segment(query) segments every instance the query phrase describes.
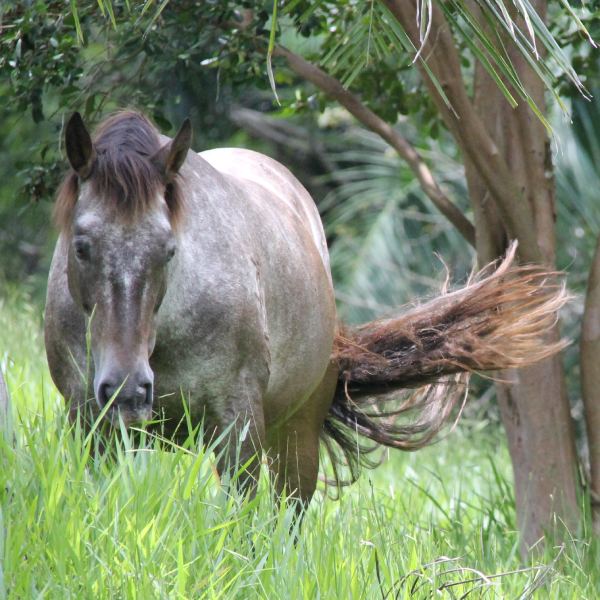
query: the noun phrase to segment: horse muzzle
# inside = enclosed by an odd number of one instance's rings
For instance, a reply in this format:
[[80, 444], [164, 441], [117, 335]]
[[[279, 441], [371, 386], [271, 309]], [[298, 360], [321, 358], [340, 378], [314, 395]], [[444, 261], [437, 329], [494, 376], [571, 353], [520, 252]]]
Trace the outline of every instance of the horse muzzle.
[[127, 426], [147, 421], [152, 417], [153, 392], [153, 375], [149, 368], [137, 373], [124, 375], [115, 373], [108, 373], [99, 379], [96, 386], [96, 401], [101, 411], [110, 403], [106, 416], [112, 423], [116, 423], [120, 417]]

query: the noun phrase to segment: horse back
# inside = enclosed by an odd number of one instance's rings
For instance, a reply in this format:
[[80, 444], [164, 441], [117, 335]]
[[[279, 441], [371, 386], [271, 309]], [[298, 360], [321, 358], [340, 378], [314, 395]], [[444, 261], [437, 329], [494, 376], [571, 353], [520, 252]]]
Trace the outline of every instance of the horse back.
[[238, 180], [242, 182], [251, 182], [269, 191], [276, 202], [286, 205], [300, 220], [309, 232], [322, 260], [328, 275], [330, 275], [330, 268], [327, 244], [320, 216], [312, 197], [298, 180], [284, 165], [265, 155], [251, 150], [239, 148], [220, 148], [202, 152], [199, 156], [205, 160], [220, 172]]

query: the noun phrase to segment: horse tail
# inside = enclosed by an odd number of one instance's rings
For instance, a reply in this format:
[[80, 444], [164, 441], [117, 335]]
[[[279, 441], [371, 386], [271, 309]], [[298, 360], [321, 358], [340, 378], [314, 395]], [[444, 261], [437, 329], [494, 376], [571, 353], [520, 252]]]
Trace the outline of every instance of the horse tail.
[[[341, 330], [335, 340], [334, 357], [340, 368], [334, 399], [324, 425], [323, 442], [334, 463], [350, 466], [351, 480], [356, 479], [360, 465], [373, 467], [375, 463], [367, 455], [380, 445], [412, 451], [428, 445], [444, 426], [453, 410], [465, 398], [471, 373], [526, 366], [555, 354], [567, 345], [567, 340], [552, 340], [550, 331], [556, 323], [558, 311], [569, 298], [559, 274], [534, 265], [513, 266], [516, 244], [512, 244], [502, 261], [491, 263], [469, 280], [465, 287], [442, 295], [397, 317], [368, 323], [357, 328]], [[338, 456], [332, 442], [343, 452], [343, 461]], [[362, 444], [356, 433], [370, 441]], [[341, 482], [334, 464], [336, 482]]]

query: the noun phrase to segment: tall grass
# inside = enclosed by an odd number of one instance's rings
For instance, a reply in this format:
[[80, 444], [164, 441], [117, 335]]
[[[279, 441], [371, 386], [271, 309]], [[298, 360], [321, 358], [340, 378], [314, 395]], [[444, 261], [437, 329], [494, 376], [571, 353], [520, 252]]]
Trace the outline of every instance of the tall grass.
[[529, 565], [520, 565], [508, 454], [498, 431], [485, 423], [465, 423], [436, 446], [413, 454], [393, 453], [378, 470], [364, 473], [359, 483], [344, 491], [339, 502], [328, 499], [322, 491], [316, 495], [298, 532], [291, 505], [275, 505], [265, 476], [254, 499], [246, 499], [224, 489], [214, 470], [214, 455], [193, 440], [171, 452], [152, 442], [143, 450], [135, 450], [126, 439], [116, 445], [113, 459], [95, 452], [82, 433], [69, 426], [59, 397], [49, 377], [43, 352], [40, 315], [23, 296], [10, 292], [0, 303], [0, 354], [13, 402], [14, 436], [0, 437], [0, 597], [17, 598], [383, 598], [596, 598], [599, 587], [598, 550], [581, 532], [561, 548], [552, 545]]

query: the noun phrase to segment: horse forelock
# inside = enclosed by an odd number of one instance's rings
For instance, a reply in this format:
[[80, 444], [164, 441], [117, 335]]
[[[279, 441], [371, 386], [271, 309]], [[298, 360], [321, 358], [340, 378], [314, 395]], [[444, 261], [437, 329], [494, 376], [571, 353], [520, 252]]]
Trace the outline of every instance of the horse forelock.
[[[181, 185], [177, 175], [172, 182], [165, 184], [161, 172], [152, 159], [161, 146], [158, 131], [144, 115], [131, 111], [123, 111], [109, 117], [98, 126], [93, 137], [93, 143], [96, 154], [91, 173], [85, 180], [91, 184], [93, 194], [100, 202], [107, 203], [116, 210], [119, 215], [129, 219], [134, 219], [155, 203], [158, 196], [164, 195], [168, 207], [172, 225], [176, 226], [182, 206]], [[79, 176], [74, 170], [70, 169], [58, 189], [54, 212], [55, 221], [60, 230], [66, 230], [71, 224], [79, 190]]]

